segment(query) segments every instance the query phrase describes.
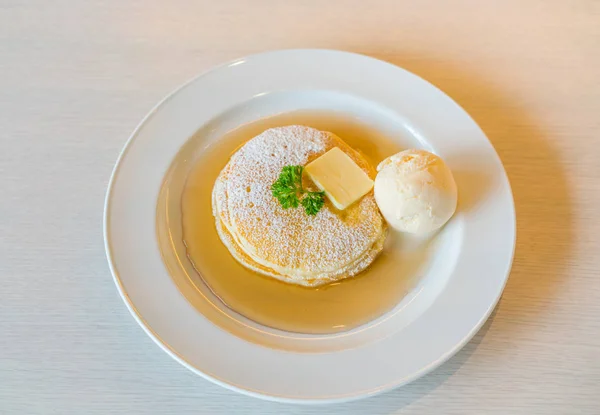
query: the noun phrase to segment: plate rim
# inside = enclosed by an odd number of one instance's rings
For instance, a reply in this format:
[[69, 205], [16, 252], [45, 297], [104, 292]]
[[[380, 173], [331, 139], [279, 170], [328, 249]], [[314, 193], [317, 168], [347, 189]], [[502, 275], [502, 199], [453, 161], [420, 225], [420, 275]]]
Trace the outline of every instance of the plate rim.
[[[464, 347], [477, 333], [489, 318], [499, 301], [504, 291], [513, 265], [516, 247], [517, 231], [517, 222], [514, 198], [509, 178], [497, 151], [479, 125], [463, 107], [438, 87], [416, 74], [389, 62], [366, 55], [342, 50], [311, 48], [273, 50], [244, 56], [211, 67], [186, 81], [159, 100], [136, 126], [120, 151], [110, 176], [104, 201], [103, 222], [103, 233], [105, 252], [113, 280], [122, 299], [130, 313], [148, 336], [164, 351], [175, 360], [196, 374], [221, 386], [245, 395], [277, 402], [308, 404], [337, 403], [353, 401], [381, 394], [409, 383], [433, 371], [447, 361]], [[460, 341], [437, 360], [413, 374], [394, 383], [385, 385], [364, 393], [356, 393], [328, 398], [304, 399], [268, 394], [233, 384], [198, 369], [172, 348], [155, 333], [134, 305], [125, 288], [117, 271], [110, 245], [110, 204], [112, 200], [114, 185], [123, 161], [145, 124], [167, 103], [187, 87], [203, 77], [217, 71], [249, 60], [282, 53], [329, 53], [349, 55], [355, 58], [363, 59], [390, 66], [408, 73], [435, 89], [446, 97], [466, 115], [472, 124], [478, 128], [486, 139], [498, 160], [509, 192], [512, 224], [512, 247], [500, 290], [482, 317]]]

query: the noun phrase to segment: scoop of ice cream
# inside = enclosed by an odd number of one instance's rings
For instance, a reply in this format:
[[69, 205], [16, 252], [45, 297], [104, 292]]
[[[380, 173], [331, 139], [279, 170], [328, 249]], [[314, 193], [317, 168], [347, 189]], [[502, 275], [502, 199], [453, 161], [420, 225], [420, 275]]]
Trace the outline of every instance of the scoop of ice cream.
[[440, 157], [427, 151], [411, 149], [395, 154], [382, 161], [377, 168], [378, 173], [375, 180], [374, 193], [376, 201], [384, 217], [392, 227], [400, 231], [418, 234], [425, 234], [440, 228], [449, 220], [456, 210], [457, 202], [457, 188], [451, 171]]

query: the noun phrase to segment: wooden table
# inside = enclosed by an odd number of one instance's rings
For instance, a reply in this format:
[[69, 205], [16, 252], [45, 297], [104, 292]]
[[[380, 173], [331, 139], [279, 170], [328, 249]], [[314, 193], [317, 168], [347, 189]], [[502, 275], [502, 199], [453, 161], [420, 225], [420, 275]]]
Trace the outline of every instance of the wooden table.
[[[600, 2], [592, 0], [417, 1], [371, 0], [307, 1], [259, 0], [217, 1], [149, 0], [79, 1], [7, 0], [0, 2], [0, 409], [2, 414], [303, 414], [600, 414], [600, 63]], [[325, 407], [300, 407], [259, 401], [222, 389], [192, 374], [161, 351], [138, 327], [118, 296], [106, 264], [102, 236], [102, 208], [108, 178], [118, 154], [135, 125], [158, 100], [181, 83], [220, 62], [259, 51], [300, 47], [336, 48], [363, 53], [398, 64], [434, 83], [465, 107], [488, 134], [504, 162], [514, 190], [518, 220], [518, 242], [513, 270], [503, 297], [492, 318], [470, 344], [437, 371], [399, 390], [361, 402]]]

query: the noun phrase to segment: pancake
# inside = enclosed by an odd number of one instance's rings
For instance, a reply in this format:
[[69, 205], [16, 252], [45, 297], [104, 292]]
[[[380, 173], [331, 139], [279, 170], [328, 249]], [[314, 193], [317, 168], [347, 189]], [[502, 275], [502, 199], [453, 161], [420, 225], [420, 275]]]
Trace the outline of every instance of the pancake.
[[[218, 177], [213, 190], [213, 213], [217, 230], [221, 239], [235, 259], [248, 268], [265, 275], [290, 283], [306, 286], [317, 286], [356, 275], [370, 265], [381, 251], [386, 235], [386, 224], [378, 209], [372, 191], [355, 203], [342, 211], [337, 210], [327, 198], [322, 209], [314, 216], [307, 215], [302, 208], [283, 209], [271, 192], [271, 186], [277, 179], [283, 167], [287, 165], [300, 165], [304, 166], [334, 147], [338, 147], [352, 158], [372, 179], [376, 172], [363, 157], [334, 134], [300, 126], [289, 126], [270, 129], [248, 141], [234, 153]], [[303, 180], [303, 186], [310, 190], [318, 190], [306, 176]]]

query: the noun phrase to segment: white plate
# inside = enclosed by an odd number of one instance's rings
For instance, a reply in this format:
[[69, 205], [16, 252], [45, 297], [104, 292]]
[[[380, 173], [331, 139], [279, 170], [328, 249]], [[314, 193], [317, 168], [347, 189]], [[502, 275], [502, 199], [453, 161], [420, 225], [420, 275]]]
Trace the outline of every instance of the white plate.
[[[467, 343], [487, 319], [499, 299], [510, 270], [515, 242], [515, 212], [510, 186], [498, 156], [480, 128], [454, 101], [424, 80], [396, 66], [357, 54], [322, 50], [291, 50], [260, 54], [229, 63], [196, 78], [163, 100], [139, 125], [122, 152], [113, 173], [106, 198], [104, 231], [108, 260], [118, 289], [136, 320], [161, 348], [189, 369], [221, 385], [254, 396], [281, 401], [306, 402], [345, 401], [373, 395], [410, 382], [439, 366]], [[371, 323], [347, 333], [318, 336], [292, 334], [264, 328], [222, 308], [208, 290], [196, 290], [185, 274], [191, 272], [189, 264], [180, 262], [182, 245], [178, 237], [179, 203], [182, 185], [195, 156], [225, 133], [241, 124], [266, 116], [301, 109], [324, 109], [346, 113], [397, 138], [403, 147], [425, 147], [442, 156], [455, 173], [459, 191], [459, 210], [436, 239], [435, 252], [414, 289], [391, 312]]]

